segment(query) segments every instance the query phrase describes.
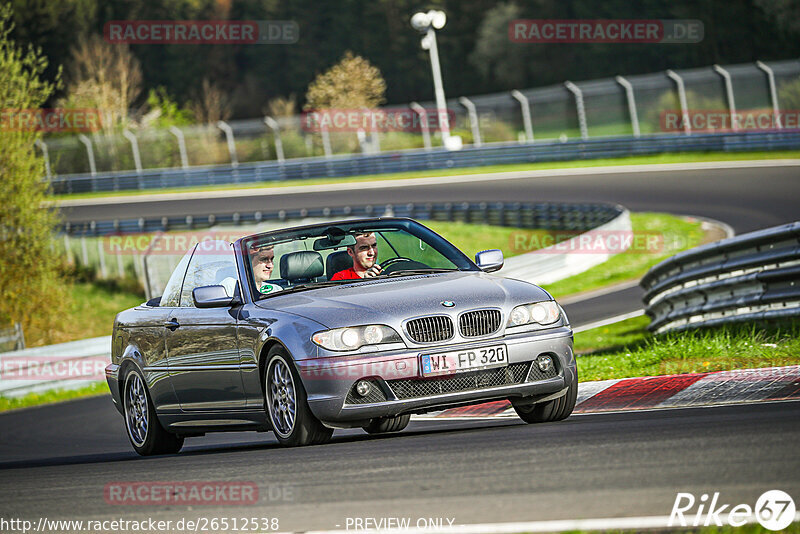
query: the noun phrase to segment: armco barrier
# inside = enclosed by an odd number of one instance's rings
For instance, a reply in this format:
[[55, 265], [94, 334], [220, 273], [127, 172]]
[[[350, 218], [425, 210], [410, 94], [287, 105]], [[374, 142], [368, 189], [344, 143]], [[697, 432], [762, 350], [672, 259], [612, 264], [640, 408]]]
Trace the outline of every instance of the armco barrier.
[[701, 246], [678, 254], [654, 266], [639, 282], [646, 292], [643, 298], [646, 312], [651, 318], [650, 330], [659, 333], [738, 322], [775, 320], [800, 316], [800, 221], [738, 236]]
[[241, 212], [203, 216], [180, 216], [145, 219], [146, 218], [106, 221], [88, 221], [80, 223], [66, 223], [61, 226], [61, 231], [71, 236], [96, 236], [131, 233], [198, 229], [221, 225], [257, 224], [266, 221], [286, 221], [309, 218], [368, 217], [386, 216], [409, 217], [414, 219], [462, 222], [524, 228], [583, 231], [598, 227], [617, 217], [625, 208], [609, 204], [529, 203], [484, 202], [480, 203], [458, 203], [391, 204], [348, 206], [261, 212]]
[[644, 137], [614, 137], [561, 142], [552, 141], [523, 144], [496, 144], [451, 151], [440, 148], [429, 150], [409, 150], [371, 155], [349, 155], [293, 159], [282, 162], [272, 161], [243, 164], [233, 167], [229, 165], [145, 170], [141, 173], [127, 172], [55, 176], [50, 182], [53, 194], [139, 190], [220, 184], [236, 184], [391, 173], [398, 172], [470, 167], [491, 165], [620, 157], [666, 153], [715, 151], [730, 152], [761, 150], [787, 150], [800, 148], [800, 130], [782, 131], [680, 135], [651, 135]]

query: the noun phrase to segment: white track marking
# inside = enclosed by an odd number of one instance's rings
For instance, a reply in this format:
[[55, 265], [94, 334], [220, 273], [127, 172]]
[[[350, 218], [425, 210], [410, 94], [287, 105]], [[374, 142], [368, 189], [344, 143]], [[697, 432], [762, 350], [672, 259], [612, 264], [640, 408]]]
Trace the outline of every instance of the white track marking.
[[587, 324], [576, 327], [573, 327], [573, 332], [578, 333], [595, 328], [605, 326], [626, 320], [632, 318], [641, 316], [645, 314], [643, 308], [635, 311]]

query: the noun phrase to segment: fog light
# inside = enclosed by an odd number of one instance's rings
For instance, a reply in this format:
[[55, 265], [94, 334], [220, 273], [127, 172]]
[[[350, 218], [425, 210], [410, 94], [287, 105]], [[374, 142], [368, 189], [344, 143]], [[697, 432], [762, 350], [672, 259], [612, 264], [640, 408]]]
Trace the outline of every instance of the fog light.
[[372, 387], [369, 381], [364, 380], [360, 380], [356, 385], [356, 392], [362, 397], [366, 397], [370, 392]]
[[544, 355], [537, 358], [537, 362], [539, 369], [543, 372], [547, 372], [552, 368], [553, 364], [552, 357]]

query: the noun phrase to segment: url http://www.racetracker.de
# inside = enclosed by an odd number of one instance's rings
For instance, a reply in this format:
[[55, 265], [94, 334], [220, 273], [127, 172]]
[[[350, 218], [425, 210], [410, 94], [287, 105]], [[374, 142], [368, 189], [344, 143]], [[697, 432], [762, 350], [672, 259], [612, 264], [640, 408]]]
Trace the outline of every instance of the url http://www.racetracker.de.
[[138, 520], [121, 519], [81, 520], [50, 519], [42, 517], [35, 520], [12, 518], [0, 518], [0, 532], [18, 533], [44, 532], [178, 532], [277, 532], [280, 527], [279, 519], [275, 517], [201, 517], [192, 519], [160, 520], [149, 518]]

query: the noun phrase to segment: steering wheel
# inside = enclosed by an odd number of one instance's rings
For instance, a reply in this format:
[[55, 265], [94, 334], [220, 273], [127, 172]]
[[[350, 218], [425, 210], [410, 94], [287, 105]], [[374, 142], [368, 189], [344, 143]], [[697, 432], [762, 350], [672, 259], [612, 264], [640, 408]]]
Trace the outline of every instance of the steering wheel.
[[[381, 264], [382, 274], [389, 274], [392, 272], [405, 269], [411, 269], [428, 268], [428, 265], [406, 257], [402, 257], [398, 256], [398, 257], [391, 258], [385, 261]], [[408, 263], [408, 265], [403, 265], [403, 263]]]

